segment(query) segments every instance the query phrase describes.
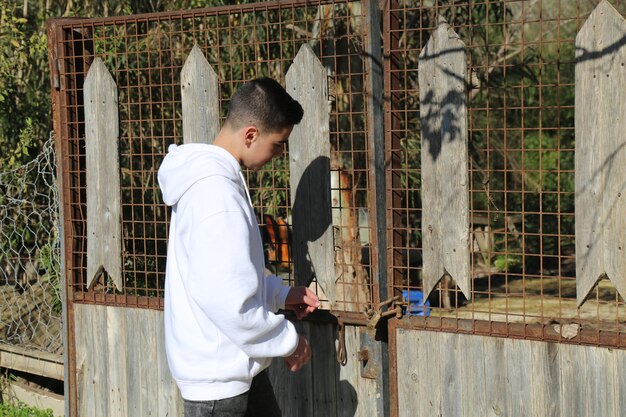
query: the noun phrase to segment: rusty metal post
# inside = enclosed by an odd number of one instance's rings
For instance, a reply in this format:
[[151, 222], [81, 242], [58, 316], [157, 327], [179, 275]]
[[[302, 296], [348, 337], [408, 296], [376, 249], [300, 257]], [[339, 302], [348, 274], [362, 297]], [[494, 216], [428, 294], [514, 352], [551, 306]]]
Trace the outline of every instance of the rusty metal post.
[[[389, 242], [386, 242], [384, 260], [390, 272], [386, 278], [385, 284], [391, 291], [402, 282], [401, 272], [395, 267], [401, 263], [401, 258], [396, 248], [401, 245], [402, 239], [395, 228], [394, 224], [401, 224], [402, 220], [398, 210], [392, 209], [400, 206], [401, 197], [400, 193], [401, 185], [399, 174], [393, 170], [401, 165], [397, 153], [390, 150], [397, 149], [400, 144], [400, 139], [398, 133], [400, 123], [393, 111], [393, 93], [399, 89], [398, 75], [393, 73], [395, 63], [390, 57], [390, 51], [396, 49], [398, 43], [397, 32], [399, 28], [398, 16], [391, 11], [399, 8], [397, 0], [393, 0], [388, 3], [383, 18], [384, 48], [384, 83], [386, 103], [384, 117], [384, 143], [386, 147], [384, 164], [386, 184], [385, 193], [388, 205], [392, 210], [385, 210], [385, 218], [390, 226], [390, 232], [385, 231], [385, 237], [389, 237]], [[388, 355], [388, 374], [387, 387], [389, 399], [389, 415], [393, 417], [398, 416], [398, 380], [396, 346], [395, 327], [393, 322], [388, 328], [388, 351], [392, 353]]]
[[[90, 62], [93, 52], [90, 27], [69, 31], [63, 28], [64, 23], [75, 21], [75, 19], [60, 18], [47, 21], [48, 46], [53, 120], [53, 128], [55, 136], [55, 156], [57, 183], [59, 191], [59, 226], [61, 250], [61, 286], [63, 330], [64, 369], [65, 416], [77, 416], [75, 339], [73, 306], [74, 302], [74, 286], [75, 276], [73, 247], [74, 243], [74, 230], [71, 213], [72, 209], [69, 147], [70, 129], [77, 129], [76, 137], [84, 136], [83, 114], [72, 114], [71, 107], [82, 106], [82, 95], [67, 93], [72, 88], [67, 85], [69, 81], [75, 90], [82, 88], [82, 83]], [[67, 77], [68, 69], [66, 68], [68, 56], [74, 60], [71, 77]]]
[[[56, 176], [57, 186], [59, 190], [59, 228], [61, 252], [61, 275], [60, 273], [63, 329], [73, 327], [71, 320], [73, 316], [68, 304], [70, 286], [66, 283], [67, 274], [66, 263], [67, 258], [65, 253], [66, 243], [64, 238], [66, 229], [64, 212], [66, 207], [64, 203], [67, 199], [63, 186], [62, 153], [61, 147], [63, 142], [61, 129], [65, 126], [62, 122], [60, 101], [62, 98], [60, 93], [59, 54], [58, 38], [62, 36], [54, 20], [49, 20], [47, 24], [48, 50], [50, 71], [51, 95], [53, 122], [53, 129], [55, 136], [55, 164], [57, 168]], [[69, 395], [70, 391], [72, 374], [70, 370], [70, 365], [74, 356], [70, 354], [70, 335], [66, 329], [62, 335], [63, 344], [64, 380], [65, 407], [64, 415], [70, 416], [71, 400], [74, 396]]]
[[[363, 7], [366, 11], [367, 27], [365, 47], [366, 89], [367, 111], [367, 126], [369, 149], [369, 172], [371, 188], [368, 193], [370, 216], [370, 229], [375, 232], [371, 234], [371, 246], [373, 253], [372, 258], [376, 260], [372, 264], [371, 275], [374, 289], [378, 288], [378, 293], [374, 297], [375, 303], [388, 298], [387, 261], [387, 216], [385, 147], [384, 122], [383, 65], [380, 3], [376, 0], [366, 0]], [[369, 361], [378, 363], [376, 377], [377, 391], [381, 393], [377, 401], [377, 410], [379, 416], [389, 416], [389, 355], [386, 330], [384, 324], [374, 338], [365, 338], [369, 344]]]

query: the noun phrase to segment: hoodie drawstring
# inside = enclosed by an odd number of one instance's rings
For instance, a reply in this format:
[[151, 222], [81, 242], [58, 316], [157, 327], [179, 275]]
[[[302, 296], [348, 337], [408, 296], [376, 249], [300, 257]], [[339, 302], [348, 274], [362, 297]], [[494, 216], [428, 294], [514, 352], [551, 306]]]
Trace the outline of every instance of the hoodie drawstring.
[[239, 175], [241, 179], [244, 186], [245, 191], [249, 202], [251, 207], [253, 207], [252, 201], [250, 195], [245, 178], [241, 170], [239, 171]]

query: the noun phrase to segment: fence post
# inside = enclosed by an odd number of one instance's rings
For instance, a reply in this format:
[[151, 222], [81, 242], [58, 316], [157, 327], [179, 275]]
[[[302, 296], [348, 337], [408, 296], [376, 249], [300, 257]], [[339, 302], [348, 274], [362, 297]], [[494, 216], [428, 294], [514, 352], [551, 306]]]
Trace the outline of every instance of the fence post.
[[466, 83], [467, 67], [465, 45], [449, 25], [442, 21], [420, 54], [418, 76], [420, 96], [421, 145], [421, 157], [423, 201], [422, 219], [424, 260], [423, 265], [424, 299], [428, 296], [437, 283], [443, 278], [449, 276], [456, 280], [459, 287], [466, 297], [470, 298], [471, 286], [469, 212]]
[[118, 148], [119, 126], [117, 86], [111, 75], [100, 58], [96, 58], [88, 72], [84, 86], [86, 169], [87, 219], [87, 287], [90, 288], [98, 277], [105, 271], [119, 291], [123, 289], [121, 261], [122, 248], [121, 225], [120, 178]]
[[309, 285], [314, 276], [332, 306], [335, 302], [335, 276], [334, 267], [330, 185], [330, 145], [328, 92], [326, 71], [309, 45], [303, 44], [286, 76], [287, 91], [301, 104], [304, 110], [304, 117], [300, 124], [296, 125], [291, 135], [289, 148], [291, 200], [293, 221], [293, 253], [296, 285]]
[[[383, 103], [383, 61], [380, 2], [376, 0], [367, 0], [362, 3], [366, 9], [368, 36], [365, 45], [366, 58], [364, 63], [366, 68], [367, 118], [368, 145], [370, 150], [368, 163], [369, 183], [373, 189], [368, 190], [368, 207], [371, 233], [370, 234], [372, 255], [369, 259], [376, 259], [370, 265], [373, 292], [377, 288], [378, 292], [372, 301], [382, 301], [389, 298], [389, 290], [387, 254], [388, 245], [387, 236], [387, 207], [388, 199], [386, 175], [384, 114]], [[376, 338], [372, 331], [368, 330], [372, 342], [370, 355], [379, 363], [379, 371], [376, 375], [376, 392], [380, 393], [376, 401], [376, 410], [372, 410], [371, 414], [381, 416], [390, 416], [390, 403], [392, 389], [390, 379], [397, 381], [397, 371], [394, 355], [394, 365], [390, 366], [389, 338]], [[397, 399], [397, 391], [392, 396]], [[361, 333], [361, 339], [365, 336]]]
[[622, 297], [626, 298], [626, 219], [626, 190], [624, 180], [626, 176], [626, 142], [624, 135], [626, 128], [626, 104], [622, 97], [626, 87], [626, 50], [623, 43], [626, 38], [626, 21], [607, 1], [603, 0], [591, 14], [576, 37], [575, 100], [575, 210], [577, 306], [581, 306], [599, 279], [608, 276]]
[[183, 122], [183, 143], [212, 143], [220, 130], [219, 109], [219, 87], [217, 75], [196, 43], [192, 49], [181, 71], [181, 86]]

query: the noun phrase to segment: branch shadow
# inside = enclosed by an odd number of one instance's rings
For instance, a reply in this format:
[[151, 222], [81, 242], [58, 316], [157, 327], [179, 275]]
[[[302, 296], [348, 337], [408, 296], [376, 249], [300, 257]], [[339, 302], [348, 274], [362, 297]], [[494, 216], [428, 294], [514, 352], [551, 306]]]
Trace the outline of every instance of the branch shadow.
[[[467, 108], [467, 96], [468, 86], [464, 75], [456, 73], [437, 61], [435, 71], [438, 77], [445, 77], [441, 79], [435, 78], [435, 74], [428, 74], [437, 80], [437, 86], [446, 85], [448, 89], [443, 96], [439, 98], [437, 89], [429, 82], [427, 86], [420, 85], [420, 88], [427, 88], [427, 90], [420, 94], [420, 126], [422, 142], [427, 144], [429, 154], [434, 162], [440, 157], [442, 149], [446, 142], [452, 142], [458, 139], [466, 128], [466, 121], [461, 119], [461, 111]], [[435, 52], [424, 51], [423, 55], [419, 58], [420, 67], [425, 62], [437, 60], [446, 55], [456, 55], [465, 52], [465, 48], [454, 47]], [[425, 115], [421, 109], [428, 109]]]

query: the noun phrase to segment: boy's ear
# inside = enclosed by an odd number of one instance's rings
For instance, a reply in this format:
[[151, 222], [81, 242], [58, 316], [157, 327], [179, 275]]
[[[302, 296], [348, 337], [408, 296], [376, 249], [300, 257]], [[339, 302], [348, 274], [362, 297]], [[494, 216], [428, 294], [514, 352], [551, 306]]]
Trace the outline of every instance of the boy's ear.
[[244, 137], [245, 145], [248, 146], [255, 142], [257, 140], [259, 132], [256, 126], [249, 126], [244, 128]]

